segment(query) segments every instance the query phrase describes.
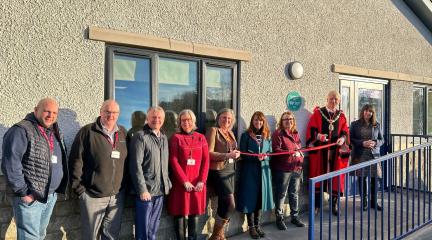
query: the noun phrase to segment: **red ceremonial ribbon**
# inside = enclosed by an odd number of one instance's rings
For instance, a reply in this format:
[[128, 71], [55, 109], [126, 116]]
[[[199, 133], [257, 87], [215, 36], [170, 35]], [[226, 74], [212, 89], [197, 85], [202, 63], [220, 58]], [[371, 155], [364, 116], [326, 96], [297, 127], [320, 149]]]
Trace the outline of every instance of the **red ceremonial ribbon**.
[[287, 151], [271, 153], [264, 153], [260, 154], [254, 153], [242, 152], [239, 154], [250, 156], [255, 156], [257, 157], [261, 155], [269, 156], [284, 155], [289, 155], [293, 154], [298, 151], [305, 152], [317, 150], [328, 148], [337, 144], [338, 143], [330, 143], [332, 144], [328, 144], [320, 146], [315, 147], [307, 148], [300, 149], [296, 151]]

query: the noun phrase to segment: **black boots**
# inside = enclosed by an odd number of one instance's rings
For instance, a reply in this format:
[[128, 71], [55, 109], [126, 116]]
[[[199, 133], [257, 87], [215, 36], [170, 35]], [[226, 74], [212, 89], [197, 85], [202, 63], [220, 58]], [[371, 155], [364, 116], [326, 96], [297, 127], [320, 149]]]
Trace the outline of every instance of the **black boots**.
[[197, 233], [198, 219], [199, 221], [198, 216], [189, 216], [188, 221], [188, 240], [197, 240]]
[[[189, 216], [189, 219], [187, 219], [183, 216], [178, 216], [174, 217], [174, 222], [176, 238], [178, 240], [196, 240], [197, 238], [197, 233], [198, 217], [196, 216]], [[187, 227], [188, 236], [186, 239], [186, 225]]]
[[332, 211], [333, 215], [337, 216], [339, 214], [338, 201], [338, 197], [332, 197]]
[[[378, 211], [382, 211], [382, 207], [378, 204], [377, 198], [376, 183], [375, 185], [376, 179], [373, 177], [371, 177], [370, 184], [370, 193], [371, 197], [369, 205], [370, 205], [370, 208], [374, 208]], [[363, 211], [367, 211], [368, 209], [368, 199], [367, 182], [367, 178], [365, 177], [359, 177], [358, 181], [360, 186], [362, 185], [363, 186], [359, 188], [363, 191], [361, 192], [363, 205], [362, 206]]]
[[305, 224], [297, 217], [292, 217], [291, 219], [291, 223], [298, 227], [305, 227]]
[[281, 230], [287, 230], [287, 226], [285, 225], [284, 218], [283, 216], [276, 216], [276, 224], [278, 229]]
[[187, 220], [182, 216], [175, 216], [174, 218], [174, 222], [176, 238], [178, 240], [186, 240], [186, 227], [185, 223]]

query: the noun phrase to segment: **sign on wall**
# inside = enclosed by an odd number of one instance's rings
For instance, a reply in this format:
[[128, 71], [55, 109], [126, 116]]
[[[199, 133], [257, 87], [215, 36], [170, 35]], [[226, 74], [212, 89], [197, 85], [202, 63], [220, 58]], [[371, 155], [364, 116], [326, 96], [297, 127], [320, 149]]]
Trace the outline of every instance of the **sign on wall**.
[[300, 94], [296, 91], [291, 91], [293, 92], [289, 92], [286, 99], [286, 102], [288, 110], [293, 111], [298, 111], [300, 108], [302, 104], [302, 99]]

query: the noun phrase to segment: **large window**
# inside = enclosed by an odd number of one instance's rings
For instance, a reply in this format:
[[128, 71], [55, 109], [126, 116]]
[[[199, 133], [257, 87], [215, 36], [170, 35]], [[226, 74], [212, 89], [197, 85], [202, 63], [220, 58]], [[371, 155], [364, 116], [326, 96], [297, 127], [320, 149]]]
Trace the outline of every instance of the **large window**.
[[414, 86], [413, 91], [413, 117], [413, 134], [426, 135], [432, 135], [432, 86], [422, 86]]
[[233, 108], [237, 113], [237, 62], [182, 55], [155, 51], [113, 46], [107, 46], [106, 98], [114, 98], [119, 102], [121, 110], [119, 123], [128, 129], [132, 127], [131, 119], [132, 114], [137, 111], [147, 112], [148, 107], [158, 105], [164, 108], [166, 112], [165, 123], [163, 127], [168, 136], [174, 132], [178, 113], [185, 108], [192, 109], [197, 116], [197, 125], [202, 132], [206, 127], [214, 125], [216, 114], [221, 108]]

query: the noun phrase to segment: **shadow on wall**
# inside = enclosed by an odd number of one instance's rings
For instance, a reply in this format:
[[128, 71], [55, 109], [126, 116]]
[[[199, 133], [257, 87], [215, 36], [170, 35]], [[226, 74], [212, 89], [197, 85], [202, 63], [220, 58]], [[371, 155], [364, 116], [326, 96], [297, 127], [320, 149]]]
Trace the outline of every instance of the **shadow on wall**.
[[426, 27], [422, 22], [413, 12], [407, 5], [403, 0], [392, 0], [392, 2], [395, 6], [406, 18], [428, 42], [432, 45], [432, 34]]
[[[15, 225], [13, 222], [13, 211], [11, 207], [11, 203], [10, 192], [7, 191], [6, 184], [6, 180], [0, 169], [0, 211], [2, 216], [0, 218], [0, 239], [5, 239], [11, 233], [15, 234]], [[3, 124], [0, 124], [0, 146], [2, 146], [3, 141], [3, 137], [6, 132], [9, 128], [4, 126]], [[2, 150], [0, 147], [0, 164], [1, 162]]]
[[[2, 146], [3, 142], [3, 137], [5, 133], [6, 133], [9, 128], [4, 126], [3, 124], [0, 124], [0, 146]], [[1, 164], [2, 151], [2, 147], [0, 147], [0, 162]], [[3, 175], [1, 171], [1, 167], [0, 170], [0, 176]]]
[[265, 115], [266, 118], [268, 122], [270, 129], [271, 133], [273, 134], [277, 127], [277, 117], [276, 117], [272, 115]]
[[69, 151], [72, 144], [76, 134], [80, 128], [81, 127], [79, 123], [77, 121], [77, 116], [76, 112], [70, 109], [66, 108], [61, 108], [59, 111], [58, 117], [57, 121], [62, 132], [64, 136], [64, 140], [67, 148]]
[[306, 142], [306, 135], [307, 125], [312, 114], [309, 110], [305, 109], [305, 105], [306, 101], [304, 97], [300, 97], [302, 98], [302, 104], [299, 110], [298, 111], [294, 111], [295, 119], [296, 117], [297, 129], [298, 130], [301, 140], [302, 146], [305, 146]]

